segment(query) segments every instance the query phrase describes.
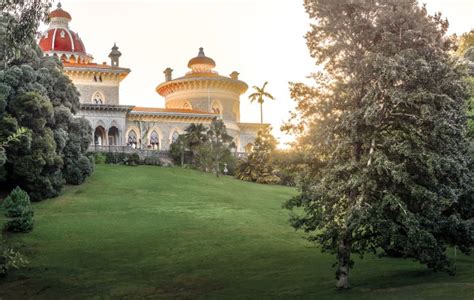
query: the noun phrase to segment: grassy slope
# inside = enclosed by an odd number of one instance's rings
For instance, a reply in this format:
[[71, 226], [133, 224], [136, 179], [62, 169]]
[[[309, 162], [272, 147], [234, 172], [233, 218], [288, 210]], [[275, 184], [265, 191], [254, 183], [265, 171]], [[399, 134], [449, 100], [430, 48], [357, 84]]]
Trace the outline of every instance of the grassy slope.
[[241, 182], [230, 178], [217, 178], [196, 171], [171, 168], [110, 166], [100, 165], [94, 176], [83, 186], [70, 187], [58, 198], [35, 204], [37, 225], [31, 234], [15, 236], [14, 241], [23, 247], [31, 262], [28, 268], [13, 272], [9, 278], [0, 284], [0, 298], [5, 299], [30, 297], [47, 299], [56, 298], [126, 297], [131, 298], [158, 297], [188, 297], [205, 296], [214, 298], [296, 296], [312, 298], [377, 299], [421, 298], [472, 298], [474, 294], [474, 258], [457, 256], [458, 275], [453, 277], [440, 273], [436, 274], [415, 263], [394, 259], [380, 259], [370, 256], [361, 261], [357, 260], [352, 276], [353, 290], [338, 293], [334, 288], [334, 271], [331, 267], [334, 258], [321, 252], [302, 238], [302, 234], [291, 229], [287, 223], [288, 212], [281, 209], [281, 204], [295, 193], [293, 189]]

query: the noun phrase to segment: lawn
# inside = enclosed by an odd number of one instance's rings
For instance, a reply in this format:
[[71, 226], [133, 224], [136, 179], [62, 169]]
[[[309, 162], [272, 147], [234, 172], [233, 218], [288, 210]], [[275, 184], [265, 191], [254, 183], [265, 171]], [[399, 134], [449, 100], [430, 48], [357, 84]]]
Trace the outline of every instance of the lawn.
[[15, 236], [10, 239], [26, 254], [30, 262], [27, 268], [15, 271], [0, 284], [0, 299], [37, 298], [43, 299], [176, 298], [258, 298], [291, 297], [319, 299], [474, 299], [474, 257], [457, 256], [457, 276], [431, 272], [423, 266], [411, 261], [368, 256], [361, 260], [357, 258], [355, 268], [351, 274], [353, 289], [343, 292], [335, 290], [333, 257], [322, 253], [312, 244], [303, 239], [303, 233], [294, 231], [288, 224], [288, 211], [281, 208], [282, 203], [296, 193], [295, 189], [242, 182], [231, 178], [218, 178], [192, 170], [146, 166], [135, 167], [99, 165], [94, 175], [84, 185], [67, 188], [60, 197], [35, 204], [36, 224], [33, 233]]

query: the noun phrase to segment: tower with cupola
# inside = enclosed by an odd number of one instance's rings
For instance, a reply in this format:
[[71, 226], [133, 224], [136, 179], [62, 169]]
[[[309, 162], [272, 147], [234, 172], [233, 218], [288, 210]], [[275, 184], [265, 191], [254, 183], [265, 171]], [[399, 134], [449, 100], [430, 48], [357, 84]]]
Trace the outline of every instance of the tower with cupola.
[[220, 75], [214, 69], [216, 65], [215, 61], [211, 58], [205, 55], [203, 48], [200, 48], [197, 56], [189, 60], [188, 65], [189, 71], [184, 76], [173, 79], [170, 67], [165, 70], [165, 81], [157, 86], [156, 91], [165, 98], [166, 107], [178, 109], [193, 109], [217, 114], [223, 119], [229, 131], [233, 132], [234, 137], [238, 135], [240, 118], [240, 96], [248, 89], [248, 85], [244, 82], [238, 79], [239, 73], [234, 71], [228, 77]]
[[57, 8], [49, 13], [50, 20], [49, 27], [40, 37], [39, 44], [45, 55], [58, 57], [63, 63], [65, 72], [73, 82], [80, 93], [81, 104], [100, 104], [117, 105], [120, 103], [119, 96], [119, 89], [121, 81], [129, 74], [130, 70], [119, 66], [119, 59], [121, 55], [115, 43], [108, 57], [112, 60], [110, 65], [106, 63], [98, 64], [93, 61], [92, 55], [88, 54], [82, 40], [77, 33], [70, 28], [70, 23], [72, 19], [71, 15], [63, 9], [59, 2]]

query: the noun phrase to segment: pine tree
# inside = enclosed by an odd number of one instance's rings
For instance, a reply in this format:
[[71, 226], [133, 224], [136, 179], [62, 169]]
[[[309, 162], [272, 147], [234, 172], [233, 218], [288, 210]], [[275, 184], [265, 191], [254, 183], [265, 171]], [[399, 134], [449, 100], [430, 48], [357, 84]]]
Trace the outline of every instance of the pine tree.
[[379, 1], [357, 0], [305, 0], [305, 8], [313, 22], [306, 38], [311, 55], [325, 70], [313, 76], [317, 83], [313, 87], [298, 83], [292, 84], [291, 93], [297, 103], [296, 124], [293, 129], [301, 133], [299, 141], [306, 148], [308, 170], [304, 177], [300, 194], [286, 204], [288, 208], [302, 207], [305, 212], [292, 217], [293, 226], [311, 233], [309, 239], [318, 243], [324, 251], [335, 254], [337, 258], [337, 288], [349, 288], [349, 270], [353, 265], [351, 253], [377, 252], [381, 247], [385, 254], [394, 252], [403, 257], [416, 260], [435, 270], [455, 271], [446, 253], [447, 245], [454, 245], [467, 254], [472, 241], [472, 227], [462, 216], [457, 202], [460, 196], [472, 183], [468, 166], [465, 111], [468, 94], [464, 79], [465, 69], [458, 59], [450, 56], [452, 49], [451, 39], [445, 37], [449, 24], [438, 15], [429, 16], [425, 7], [419, 6], [416, 0], [385, 0]]

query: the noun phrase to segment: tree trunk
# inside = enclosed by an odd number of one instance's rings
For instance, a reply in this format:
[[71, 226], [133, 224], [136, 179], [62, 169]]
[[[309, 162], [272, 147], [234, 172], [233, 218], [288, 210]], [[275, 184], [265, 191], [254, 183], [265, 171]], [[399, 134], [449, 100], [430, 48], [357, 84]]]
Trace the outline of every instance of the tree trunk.
[[339, 242], [338, 255], [337, 254], [338, 260], [338, 268], [336, 272], [336, 277], [338, 280], [336, 287], [340, 289], [346, 289], [350, 288], [349, 280], [350, 258], [350, 235], [346, 234], [346, 236]]
[[181, 155], [181, 167], [185, 166], [184, 165], [184, 152], [182, 152]]
[[263, 124], [263, 103], [260, 103], [260, 110], [261, 120], [261, 124]]

